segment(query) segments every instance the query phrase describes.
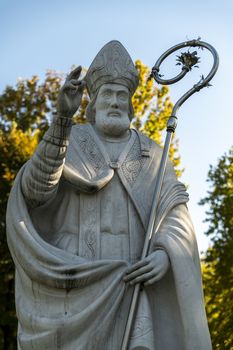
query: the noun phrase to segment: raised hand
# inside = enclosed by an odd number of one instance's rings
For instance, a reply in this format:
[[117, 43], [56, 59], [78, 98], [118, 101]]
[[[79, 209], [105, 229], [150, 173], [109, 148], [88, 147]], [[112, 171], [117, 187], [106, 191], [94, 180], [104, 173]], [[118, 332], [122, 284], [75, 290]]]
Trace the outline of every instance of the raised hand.
[[150, 285], [161, 279], [166, 273], [170, 265], [169, 259], [167, 253], [163, 250], [156, 250], [156, 251], [147, 256], [146, 258], [138, 262], [132, 266], [128, 269], [124, 278], [124, 281], [129, 283], [133, 285], [134, 284], [143, 282], [145, 286]]
[[79, 66], [71, 72], [67, 77], [66, 80], [59, 93], [57, 103], [57, 111], [59, 116], [64, 117], [71, 118], [75, 113], [79, 107], [81, 102], [82, 97], [84, 88], [86, 84], [84, 80], [79, 80], [80, 75], [82, 70], [81, 66]]

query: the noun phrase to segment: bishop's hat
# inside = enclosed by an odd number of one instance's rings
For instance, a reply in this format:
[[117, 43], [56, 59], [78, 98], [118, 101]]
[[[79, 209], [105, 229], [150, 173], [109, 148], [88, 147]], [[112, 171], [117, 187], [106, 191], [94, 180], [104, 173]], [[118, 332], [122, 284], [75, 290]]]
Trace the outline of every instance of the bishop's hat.
[[90, 66], [84, 79], [85, 79], [87, 85], [87, 89], [90, 97], [92, 98], [103, 84], [108, 83], [116, 83], [121, 84], [127, 87], [132, 95], [135, 91], [138, 85], [139, 80], [138, 73], [132, 60], [129, 54], [122, 44], [118, 41], [114, 40], [106, 44], [99, 52], [94, 59]]

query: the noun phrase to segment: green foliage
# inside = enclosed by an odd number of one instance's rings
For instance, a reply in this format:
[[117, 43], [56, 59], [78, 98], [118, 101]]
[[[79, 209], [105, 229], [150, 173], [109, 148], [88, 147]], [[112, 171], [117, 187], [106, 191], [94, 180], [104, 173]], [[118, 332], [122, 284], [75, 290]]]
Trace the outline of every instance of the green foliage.
[[31, 79], [18, 81], [16, 87], [7, 86], [4, 92], [0, 97], [0, 125], [5, 131], [8, 125], [10, 127], [14, 120], [17, 124], [19, 129], [25, 131], [29, 129], [33, 130], [38, 128], [43, 131], [47, 126], [52, 112], [54, 111], [57, 94], [62, 77], [56, 73], [48, 72], [45, 79], [44, 83], [39, 84], [39, 78], [34, 75]]
[[207, 252], [203, 264], [204, 289], [206, 300], [207, 313], [214, 349], [233, 349], [233, 263], [232, 253], [233, 253], [233, 157], [233, 148], [219, 160], [216, 167], [211, 166], [208, 175], [208, 181], [210, 184], [210, 189], [207, 196], [199, 202], [202, 205], [208, 204], [209, 208], [206, 221], [209, 223], [209, 228], [206, 234], [212, 238], [213, 246]]
[[[14, 266], [8, 250], [6, 239], [5, 226], [6, 205], [10, 190], [17, 172], [21, 167], [32, 155], [38, 143], [47, 129], [52, 118], [52, 114], [56, 112], [56, 102], [58, 93], [63, 79], [63, 75], [49, 70], [42, 84], [37, 76], [33, 76], [31, 79], [19, 80], [15, 87], [7, 86], [0, 98], [0, 187], [1, 194], [0, 203], [0, 317], [0, 349], [8, 350], [12, 350], [16, 348], [15, 340], [16, 338], [16, 320], [14, 304]], [[149, 70], [150, 69], [137, 60], [136, 65], [140, 78], [140, 84], [133, 98], [133, 104], [135, 111], [135, 117], [133, 121], [134, 126], [162, 145], [162, 137], [161, 132], [165, 127], [168, 116], [171, 114], [172, 104], [168, 96], [168, 87], [163, 87], [160, 89], [155, 86], [152, 80], [148, 82]], [[74, 117], [74, 122], [86, 123], [85, 110], [89, 100], [86, 90], [83, 96], [82, 103], [77, 113]], [[180, 159], [177, 153], [177, 143], [173, 142], [170, 156], [174, 163], [178, 174], [180, 174], [180, 170], [178, 170]]]

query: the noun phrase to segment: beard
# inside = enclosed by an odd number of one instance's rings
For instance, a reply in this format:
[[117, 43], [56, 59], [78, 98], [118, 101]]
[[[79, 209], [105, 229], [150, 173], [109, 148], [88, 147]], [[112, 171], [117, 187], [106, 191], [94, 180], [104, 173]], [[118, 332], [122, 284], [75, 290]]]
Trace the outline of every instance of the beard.
[[99, 115], [96, 115], [96, 119], [95, 124], [96, 126], [99, 131], [107, 136], [118, 137], [124, 135], [130, 127], [130, 121], [128, 115], [129, 114], [125, 114], [120, 116], [107, 116], [103, 114]]

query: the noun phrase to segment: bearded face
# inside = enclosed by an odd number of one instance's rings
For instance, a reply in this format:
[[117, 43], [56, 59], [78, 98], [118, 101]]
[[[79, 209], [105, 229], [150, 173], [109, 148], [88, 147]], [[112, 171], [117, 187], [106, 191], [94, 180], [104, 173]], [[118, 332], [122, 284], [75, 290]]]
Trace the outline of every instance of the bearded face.
[[128, 131], [130, 127], [129, 110], [129, 104], [130, 94], [128, 89], [124, 86], [119, 84], [109, 83], [101, 86], [98, 92], [94, 108], [95, 112], [95, 126], [100, 133], [109, 136], [113, 136], [117, 137], [122, 136]]

